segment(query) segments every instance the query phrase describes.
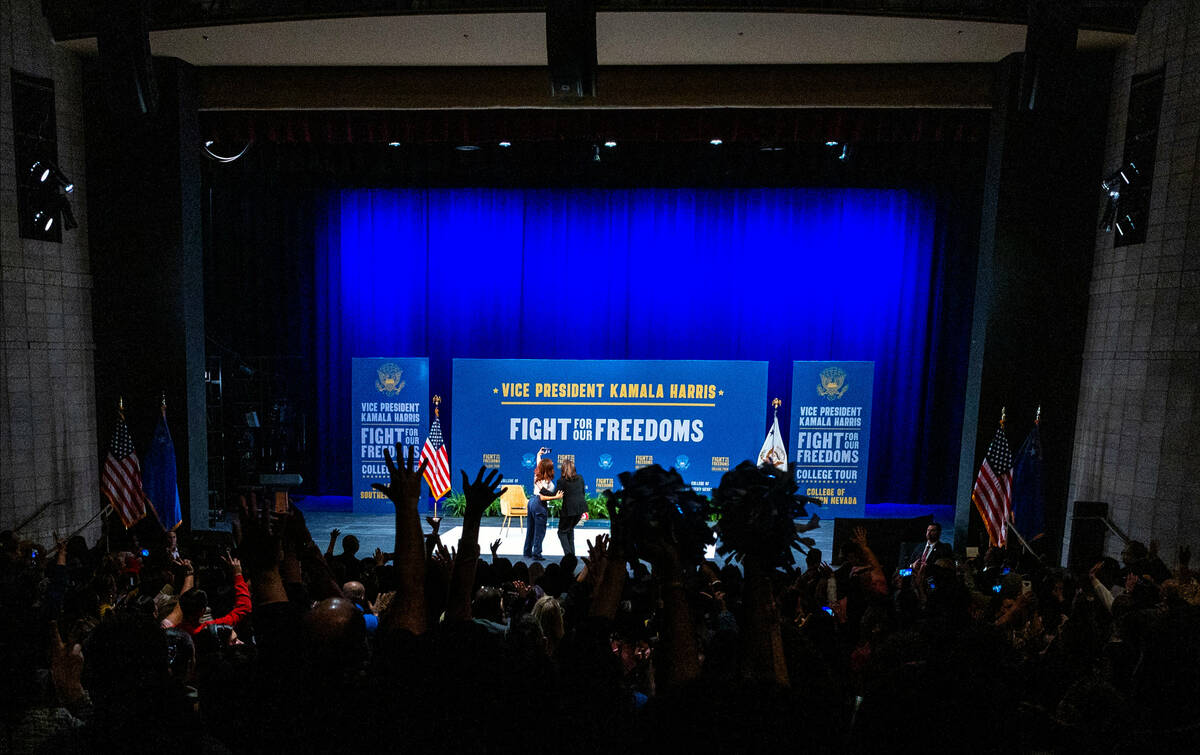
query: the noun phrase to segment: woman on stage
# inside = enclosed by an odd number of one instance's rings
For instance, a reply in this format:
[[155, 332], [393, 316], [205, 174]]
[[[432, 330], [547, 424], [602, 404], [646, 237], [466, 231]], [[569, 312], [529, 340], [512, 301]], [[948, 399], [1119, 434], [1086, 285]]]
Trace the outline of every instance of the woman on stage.
[[528, 510], [529, 522], [523, 552], [524, 557], [537, 561], [542, 561], [542, 546], [547, 526], [548, 514], [547, 501], [562, 499], [562, 493], [555, 494], [555, 473], [553, 460], [549, 458], [550, 448], [542, 447], [538, 452], [534, 478], [533, 491], [534, 495], [530, 498]]
[[564, 555], [575, 555], [573, 530], [587, 510], [584, 479], [577, 473], [574, 460], [568, 459], [563, 462], [563, 473], [560, 481], [559, 492], [563, 501], [559, 519], [558, 532]]

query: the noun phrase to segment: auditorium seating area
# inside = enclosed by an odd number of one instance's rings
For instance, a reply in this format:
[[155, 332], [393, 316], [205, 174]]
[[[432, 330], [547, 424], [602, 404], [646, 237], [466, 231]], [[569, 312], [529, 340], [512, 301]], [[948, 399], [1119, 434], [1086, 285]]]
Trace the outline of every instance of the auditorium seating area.
[[[855, 752], [932, 751], [1038, 752], [1182, 752], [1200, 745], [1194, 702], [1200, 694], [1200, 590], [1186, 550], [1164, 555], [1138, 541], [1079, 576], [1010, 550], [991, 548], [976, 558], [940, 558], [906, 576], [880, 565], [863, 530], [833, 555], [810, 549], [806, 564], [791, 565], [738, 536], [728, 510], [714, 526], [740, 562], [720, 569], [697, 554], [708, 524], [692, 529], [682, 514], [665, 522], [638, 513], [658, 511], [651, 475], [670, 476], [658, 467], [639, 471], [638, 486], [652, 494], [623, 494], [613, 501], [614, 535], [590, 542], [587, 556], [543, 564], [484, 557], [469, 536], [450, 544], [419, 524], [410, 471], [400, 467], [389, 489], [398, 513], [394, 552], [335, 553], [336, 532], [323, 555], [297, 509], [279, 515], [246, 501], [232, 538], [189, 541], [20, 542], [4, 532], [0, 563], [3, 741], [7, 752], [527, 751], [538, 748], [601, 752], [778, 750]], [[466, 533], [500, 490], [478, 481], [467, 491]], [[755, 532], [763, 542], [789, 542], [797, 536], [788, 520], [779, 532]], [[728, 475], [767, 474], [742, 466]]]

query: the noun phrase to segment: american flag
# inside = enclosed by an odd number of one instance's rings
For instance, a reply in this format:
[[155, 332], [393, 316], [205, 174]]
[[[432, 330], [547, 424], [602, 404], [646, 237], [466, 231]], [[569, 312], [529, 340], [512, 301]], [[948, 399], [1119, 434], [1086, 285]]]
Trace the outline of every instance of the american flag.
[[114, 429], [110, 444], [110, 449], [104, 464], [101, 476], [101, 487], [103, 493], [117, 512], [126, 528], [130, 527], [146, 514], [146, 496], [144, 492], [139, 461], [126, 424], [122, 417]]
[[448, 458], [447, 452], [445, 448], [439, 419], [435, 416], [430, 428], [429, 434], [421, 452], [420, 460], [428, 463], [424, 475], [434, 499], [438, 500], [448, 493], [451, 487]]
[[1007, 536], [1007, 524], [1011, 515], [1012, 454], [1002, 423], [989, 446], [974, 485], [972, 499], [984, 522], [992, 544], [1002, 546], [1006, 544]]

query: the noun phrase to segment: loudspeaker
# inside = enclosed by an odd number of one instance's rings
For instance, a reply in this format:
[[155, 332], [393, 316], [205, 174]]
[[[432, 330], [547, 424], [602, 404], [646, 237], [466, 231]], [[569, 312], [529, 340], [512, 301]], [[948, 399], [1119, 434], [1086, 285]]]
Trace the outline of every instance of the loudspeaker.
[[597, 65], [596, 28], [596, 14], [594, 0], [548, 0], [546, 18], [547, 51], [552, 96], [574, 98], [595, 96], [595, 73]]
[[1073, 62], [1081, 10], [1079, 0], [1029, 0], [1027, 34], [1022, 66], [1019, 106], [1021, 110], [1039, 112], [1061, 112], [1066, 106], [1074, 72]]
[[134, 117], [154, 115], [158, 104], [158, 91], [149, 41], [148, 0], [117, 0], [106, 6], [106, 12], [97, 15], [98, 28], [97, 39], [99, 60], [106, 80], [109, 109], [114, 117]]
[[1076, 501], [1073, 514], [1071, 536], [1068, 557], [1068, 567], [1073, 573], [1084, 574], [1103, 558], [1107, 527], [1103, 520], [1108, 516], [1108, 506], [1107, 502], [1091, 501]]

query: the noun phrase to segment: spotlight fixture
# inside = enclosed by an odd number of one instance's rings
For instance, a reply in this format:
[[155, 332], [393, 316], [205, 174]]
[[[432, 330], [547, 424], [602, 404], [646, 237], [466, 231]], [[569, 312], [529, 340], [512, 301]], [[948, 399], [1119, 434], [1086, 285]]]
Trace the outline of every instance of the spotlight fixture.
[[51, 171], [49, 164], [41, 160], [35, 160], [30, 167], [30, 175], [34, 176], [38, 183], [43, 183], [50, 177]]
[[401, 142], [397, 141], [392, 141], [388, 143], [389, 148], [390, 147], [394, 147], [393, 148], [401, 146]]
[[60, 219], [64, 230], [74, 230], [77, 226], [69, 200], [61, 194], [56, 193], [45, 205], [34, 212], [33, 219], [33, 224], [43, 232], [49, 232]]
[[614, 140], [605, 141], [603, 146], [607, 148], [614, 148], [617, 146], [617, 142]]
[[713, 138], [709, 140], [710, 145], [715, 146], [720, 146], [723, 144], [723, 140], [719, 138]]
[[511, 142], [507, 140], [503, 140], [498, 143], [498, 147], [504, 148], [508, 148], [512, 146]]
[[830, 147], [834, 147], [839, 146], [840, 142], [836, 140], [829, 140], [825, 142], [825, 146]]
[[39, 209], [34, 214], [34, 225], [43, 232], [49, 232], [53, 226], [55, 219], [54, 215], [47, 209]]
[[767, 143], [760, 146], [760, 151], [765, 152], [780, 152], [784, 150], [784, 147], [774, 144]]
[[71, 193], [75, 189], [74, 184], [53, 161], [38, 159], [30, 166], [30, 174], [39, 183], [47, 183], [51, 177], [64, 192]]
[[480, 147], [474, 144], [463, 144], [455, 147], [456, 151], [466, 152], [470, 152], [479, 151]]

